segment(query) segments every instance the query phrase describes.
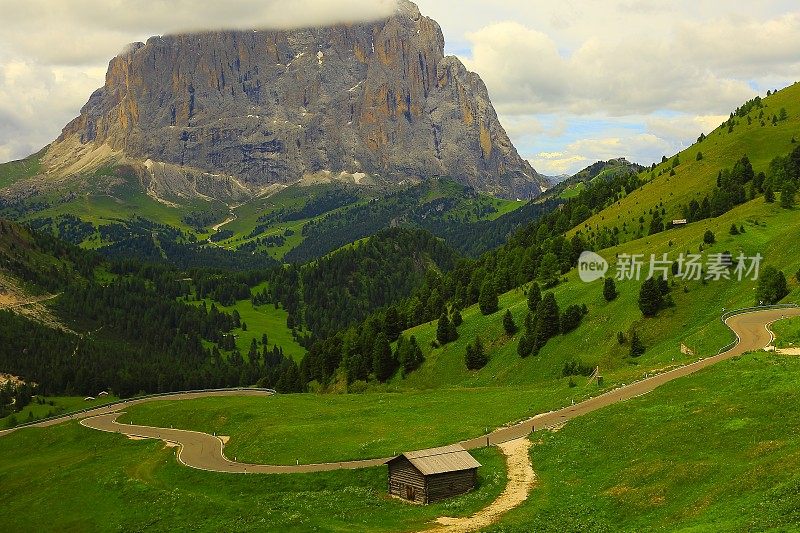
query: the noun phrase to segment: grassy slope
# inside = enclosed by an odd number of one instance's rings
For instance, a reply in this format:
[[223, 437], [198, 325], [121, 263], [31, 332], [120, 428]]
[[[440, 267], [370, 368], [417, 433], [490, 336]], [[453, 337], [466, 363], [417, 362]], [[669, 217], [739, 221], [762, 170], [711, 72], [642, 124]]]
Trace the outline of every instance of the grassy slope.
[[[234, 235], [219, 244], [229, 248], [239, 246], [254, 239], [248, 238], [250, 233], [259, 223], [258, 218], [282, 209], [294, 209], [301, 208], [311, 196], [321, 194], [328, 190], [336, 187], [336, 185], [297, 185], [291, 186], [273, 195], [266, 197], [256, 198], [233, 209], [236, 219], [220, 229], [232, 231]], [[272, 236], [284, 235], [287, 230], [291, 230], [294, 234], [286, 238], [286, 243], [278, 247], [267, 248], [268, 253], [274, 258], [281, 259], [287, 252], [301, 243], [303, 239], [302, 232], [303, 228], [308, 222], [324, 217], [327, 213], [316, 217], [308, 218], [295, 221], [272, 223], [265, 232], [255, 237], [257, 239]]]
[[[84, 400], [84, 397], [62, 396], [54, 397], [44, 397], [45, 404], [38, 404], [35, 400], [24, 408], [19, 412], [4, 418], [0, 418], [0, 429], [4, 429], [12, 426], [10, 423], [11, 416], [15, 417], [18, 423], [23, 423], [46, 418], [60, 414], [73, 412], [87, 408], [101, 406], [118, 400], [117, 396], [110, 396], [101, 397], [91, 401]], [[48, 403], [53, 401], [53, 406]]]
[[582, 182], [568, 186], [559, 196], [559, 198], [567, 200], [576, 197], [586, 188], [586, 184]]
[[[581, 228], [584, 232], [617, 226], [622, 232], [623, 223], [627, 223], [628, 234], [622, 233], [619, 240], [630, 239], [639, 226], [639, 216], [645, 216], [645, 233], [650, 220], [649, 209], [663, 201], [666, 208], [666, 220], [683, 218], [682, 206], [688, 204], [693, 198], [699, 201], [714, 188], [719, 170], [732, 168], [735, 161], [744, 155], [748, 156], [756, 172], [767, 172], [769, 163], [775, 156], [788, 154], [795, 146], [791, 142], [792, 136], [800, 140], [800, 82], [763, 99], [766, 124], [763, 128], [757, 118], [759, 111], [751, 112], [752, 125], [747, 125], [747, 118], [736, 118], [740, 122], [730, 134], [726, 127], [716, 128], [704, 142], [695, 144], [678, 154], [681, 163], [676, 169], [676, 176], [670, 177], [669, 172], [672, 165], [672, 158], [656, 167], [655, 171], [656, 177], [643, 187], [587, 220]], [[781, 108], [787, 108], [789, 118], [773, 127], [771, 121], [772, 114], [778, 114]], [[641, 176], [648, 179], [652, 172], [648, 169]], [[704, 153], [701, 161], [695, 160], [698, 152]]]
[[[502, 311], [485, 318], [474, 305], [464, 311], [459, 340], [439, 349], [429, 348], [436, 332], [436, 321], [405, 332], [416, 336], [428, 359], [421, 369], [395, 384], [400, 387], [421, 388], [452, 386], [514, 385], [551, 382], [559, 378], [564, 362], [574, 358], [600, 367], [608, 382], [625, 382], [638, 377], [647, 370], [690, 361], [691, 357], [680, 355], [680, 344], [684, 343], [701, 356], [711, 355], [731, 340], [730, 333], [718, 319], [723, 310], [752, 305], [755, 281], [740, 283], [733, 281], [710, 282], [706, 285], [696, 282], [687, 282], [688, 292], [684, 293], [681, 285], [672, 289], [676, 307], [661, 312], [656, 319], [642, 319], [637, 303], [640, 283], [633, 281], [618, 282], [620, 298], [608, 304], [602, 297], [602, 282], [584, 284], [573, 271], [567, 277], [569, 281], [556, 287], [554, 292], [562, 309], [571, 304], [587, 304], [589, 313], [578, 330], [550, 341], [538, 356], [522, 359], [515, 353], [520, 334], [510, 339], [502, 330]], [[719, 253], [728, 249], [736, 256], [741, 249], [748, 256], [759, 252], [766, 258], [764, 262], [795, 273], [800, 265], [800, 220], [796, 210], [786, 211], [757, 199], [717, 219], [705, 221], [628, 243], [601, 253], [612, 262], [617, 253], [667, 254], [674, 260], [680, 252], [697, 252], [704, 232], [709, 228], [716, 232], [718, 243], [706, 248], [705, 253]], [[468, 372], [463, 363], [465, 348], [479, 333], [489, 348], [491, 362], [479, 372]], [[634, 324], [648, 347], [648, 352], [636, 361], [627, 358], [627, 346], [619, 346], [615, 337], [617, 331], [627, 332]], [[517, 289], [500, 297], [500, 307], [512, 309], [516, 323], [522, 325], [527, 309], [525, 293]], [[745, 224], [746, 234], [731, 237], [727, 231], [733, 222]], [[800, 288], [793, 278], [789, 285], [793, 291], [786, 301], [800, 302]]]
[[[32, 211], [24, 215], [19, 221], [24, 223], [36, 219], [51, 217], [55, 219], [62, 215], [73, 215], [98, 227], [129, 219], [135, 216], [144, 218], [174, 227], [186, 232], [195, 232], [182, 218], [193, 212], [219, 209], [219, 202], [210, 202], [196, 198], [183, 205], [170, 205], [157, 201], [141, 191], [137, 185], [124, 183], [115, 187], [111, 193], [87, 190], [59, 191], [59, 194], [41, 198], [49, 203], [49, 207], [39, 211]], [[86, 248], [97, 248], [101, 245], [99, 233], [96, 232], [81, 245]], [[75, 198], [67, 203], [60, 200], [68, 192], [75, 193]]]
[[772, 325], [772, 329], [776, 337], [775, 344], [778, 348], [783, 348], [796, 347], [800, 346], [800, 318], [792, 318], [779, 321]]
[[[291, 186], [272, 196], [253, 200], [234, 209], [237, 219], [221, 228], [234, 232], [234, 235], [220, 244], [228, 248], [238, 246], [253, 240], [247, 236], [258, 223], [258, 218], [281, 209], [301, 208], [311, 196], [319, 194], [337, 185], [305, 185], [303, 186]], [[422, 200], [423, 204], [443, 198], [458, 198], [459, 205], [447, 213], [447, 217], [463, 217], [470, 221], [480, 220], [472, 210], [490, 205], [495, 211], [486, 215], [482, 219], [493, 220], [522, 207], [526, 203], [490, 197], [482, 194], [475, 198], [463, 199], [461, 186], [449, 180], [439, 179], [428, 182], [429, 192]], [[305, 225], [313, 221], [320, 220], [327, 216], [364, 203], [374, 196], [374, 191], [367, 190], [351, 189], [365, 195], [364, 199], [348, 206], [336, 209], [315, 217], [292, 221], [271, 224], [267, 230], [254, 238], [282, 235], [289, 229], [295, 234], [287, 237], [284, 245], [267, 249], [271, 256], [280, 259], [290, 250], [300, 244], [303, 240], [302, 232]]]
[[25, 429], [0, 439], [0, 499], [0, 523], [5, 531], [198, 531], [390, 531], [420, 529], [437, 515], [465, 516], [484, 506], [501, 492], [506, 482], [502, 457], [496, 449], [478, 450], [474, 455], [484, 466], [479, 471], [479, 489], [471, 493], [447, 502], [426, 506], [409, 505], [386, 496], [386, 467], [362, 470], [300, 475], [232, 475], [204, 472], [184, 467], [175, 460], [174, 451], [155, 441], [132, 441], [117, 435], [92, 431], [72, 422], [44, 429]]
[[774, 356], [761, 353], [731, 360], [692, 376], [666, 385], [652, 393], [568, 423], [559, 433], [542, 432], [530, 454], [540, 483], [524, 506], [509, 513], [496, 529], [506, 531], [634, 531], [652, 530], [697, 532], [795, 530], [800, 517], [800, 419], [795, 400], [800, 374], [800, 358]]
[[147, 425], [170, 426], [232, 436], [226, 452], [242, 461], [281, 464], [308, 463], [389, 456], [402, 451], [442, 445], [483, 434], [486, 430], [546, 410], [553, 404], [569, 405], [569, 390], [565, 387], [556, 391], [526, 387], [496, 387], [483, 389], [460, 389], [395, 393], [377, 393], [341, 395], [279, 395], [267, 398], [220, 398], [171, 402], [154, 402], [130, 408], [121, 420]]
[[38, 174], [40, 170], [40, 158], [44, 150], [40, 152], [32, 155], [24, 159], [0, 164], [0, 188], [6, 187], [21, 179], [32, 177]]
[[[238, 327], [232, 331], [236, 338], [236, 346], [246, 359], [253, 339], [260, 343], [264, 332], [268, 337], [269, 346], [277, 345], [283, 348], [284, 354], [295, 359], [299, 362], [305, 353], [305, 349], [297, 343], [286, 325], [288, 314], [285, 310], [276, 308], [273, 304], [254, 306], [250, 300], [243, 300], [232, 306], [224, 306], [217, 302], [216, 306], [220, 309], [230, 313], [235, 309], [239, 312], [241, 319], [247, 326], [247, 332]], [[206, 305], [210, 307], [212, 300], [205, 299]], [[193, 301], [188, 303], [198, 305], [202, 302]]]

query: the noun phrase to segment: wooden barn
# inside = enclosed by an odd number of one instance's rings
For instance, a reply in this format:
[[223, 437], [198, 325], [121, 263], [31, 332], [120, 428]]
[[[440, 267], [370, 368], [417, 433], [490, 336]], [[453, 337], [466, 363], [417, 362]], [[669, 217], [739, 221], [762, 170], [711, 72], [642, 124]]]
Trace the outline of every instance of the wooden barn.
[[416, 503], [427, 504], [468, 492], [475, 487], [477, 479], [477, 469], [481, 466], [460, 444], [443, 447], [404, 453], [388, 461], [388, 490], [390, 494]]

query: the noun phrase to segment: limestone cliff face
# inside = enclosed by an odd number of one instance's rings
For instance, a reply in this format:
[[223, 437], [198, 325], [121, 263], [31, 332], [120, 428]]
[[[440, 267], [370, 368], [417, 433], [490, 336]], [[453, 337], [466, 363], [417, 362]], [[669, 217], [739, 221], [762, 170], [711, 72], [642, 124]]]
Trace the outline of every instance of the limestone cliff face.
[[149, 173], [149, 181], [184, 168], [234, 181], [233, 190], [256, 193], [276, 184], [289, 184], [311, 173], [366, 173], [379, 181], [394, 182], [437, 175], [449, 176], [482, 191], [509, 197], [538, 194], [544, 181], [517, 152], [499, 122], [480, 76], [467, 71], [458, 59], [444, 56], [444, 39], [438, 23], [421, 15], [415, 4], [401, 0], [393, 17], [371, 23], [289, 31], [232, 31], [158, 37], [134, 45], [110, 62], [105, 85], [91, 96], [78, 117], [66, 126], [50, 152], [63, 155], [63, 144], [100, 147], [131, 160], [165, 165], [171, 172]]

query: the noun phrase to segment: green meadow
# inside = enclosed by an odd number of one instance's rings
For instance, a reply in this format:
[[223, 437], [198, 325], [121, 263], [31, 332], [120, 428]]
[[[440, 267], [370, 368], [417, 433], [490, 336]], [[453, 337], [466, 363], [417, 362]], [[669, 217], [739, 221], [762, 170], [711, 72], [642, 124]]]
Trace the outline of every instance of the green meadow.
[[40, 397], [44, 403], [38, 403], [36, 396], [31, 403], [18, 412], [0, 419], [0, 429], [5, 429], [17, 425], [11, 422], [15, 419], [18, 424], [29, 422], [63, 414], [78, 411], [87, 408], [96, 407], [117, 401], [119, 398], [112, 395], [108, 395], [87, 401], [82, 397], [65, 396], [49, 397]]
[[263, 398], [249, 397], [210, 398], [194, 400], [150, 402], [129, 408], [120, 420], [135, 424], [188, 429], [231, 436], [225, 454], [245, 462], [279, 464], [311, 463], [386, 457], [405, 451], [444, 445], [478, 436], [509, 422], [523, 419], [556, 406], [567, 405], [581, 393], [564, 386], [555, 388], [513, 387], [498, 387], [478, 389], [447, 389], [398, 393], [332, 394], [319, 395], [309, 394], [277, 395]]
[[[204, 303], [209, 306], [213, 303], [221, 310], [230, 313], [236, 310], [247, 329], [235, 328], [232, 332], [235, 336], [236, 346], [245, 358], [247, 357], [252, 341], [261, 342], [263, 334], [267, 334], [269, 346], [276, 345], [283, 348], [284, 354], [299, 362], [306, 351], [294, 338], [291, 331], [287, 326], [288, 313], [284, 309], [278, 308], [273, 304], [255, 305], [249, 300], [242, 300], [231, 306], [225, 306], [206, 298]], [[253, 288], [253, 293], [262, 290], [265, 285], [260, 285]], [[187, 302], [194, 305], [200, 305], [203, 301], [194, 300]]]
[[539, 432], [530, 455], [539, 483], [523, 506], [508, 513], [491, 531], [515, 532], [610, 531], [680, 531], [693, 532], [796, 531], [800, 522], [800, 414], [796, 408], [797, 389], [800, 382], [800, 358], [758, 353], [737, 358], [665, 385], [651, 393], [572, 421], [558, 432]]
[[778, 321], [771, 326], [771, 329], [775, 335], [775, 346], [779, 348], [795, 348], [800, 347], [800, 318], [791, 318]]
[[496, 448], [476, 450], [474, 455], [481, 464], [477, 489], [469, 494], [447, 501], [427, 506], [408, 504], [386, 495], [386, 467], [314, 474], [246, 475], [211, 473], [184, 467], [175, 459], [175, 451], [157, 440], [133, 441], [120, 435], [97, 432], [70, 422], [44, 429], [24, 429], [0, 438], [0, 521], [4, 531], [25, 532], [54, 531], [104, 532], [111, 531], [342, 531], [380, 532], [421, 529], [438, 516], [466, 516], [483, 507], [498, 496], [506, 484], [504, 460]]

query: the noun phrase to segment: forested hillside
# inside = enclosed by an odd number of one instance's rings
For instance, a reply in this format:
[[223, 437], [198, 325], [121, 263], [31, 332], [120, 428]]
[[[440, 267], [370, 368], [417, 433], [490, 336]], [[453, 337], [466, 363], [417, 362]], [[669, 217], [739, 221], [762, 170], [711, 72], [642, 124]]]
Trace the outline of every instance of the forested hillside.
[[[536, 215], [545, 208], [532, 208], [520, 216], [516, 212], [525, 208], [523, 203], [496, 199], [477, 193], [470, 188], [444, 178], [435, 178], [379, 198], [332, 213], [309, 222], [302, 229], [303, 241], [287, 254], [285, 259], [291, 262], [302, 263], [324, 255], [333, 250], [374, 234], [385, 228], [401, 225], [423, 228], [445, 239], [450, 246], [462, 253], [482, 252], [498, 245], [525, 219]], [[466, 240], [462, 238], [468, 230], [474, 237]]]
[[[474, 260], [459, 262], [450, 274], [430, 279], [408, 299], [372, 315], [363, 323], [314, 346], [301, 366], [303, 382], [332, 385], [343, 379], [387, 381], [400, 374], [412, 386], [470, 383], [494, 383], [498, 380], [557, 378], [591, 373], [600, 361], [628, 376], [642, 360], [662, 365], [683, 341], [695, 345], [691, 352], [707, 353], [725, 340], [724, 328], [706, 332], [721, 308], [782, 301], [800, 281], [797, 258], [786, 248], [796, 222], [792, 217], [800, 175], [800, 147], [789, 140], [768, 144], [764, 141], [786, 133], [781, 121], [795, 129], [799, 123], [790, 112], [776, 112], [774, 124], [742, 131], [765, 171], [759, 171], [744, 152], [748, 145], [715, 154], [715, 179], [706, 185], [705, 169], [682, 174], [683, 186], [700, 200], [684, 202], [680, 187], [648, 208], [641, 206], [652, 191], [671, 186], [681, 166], [682, 154], [639, 175], [626, 172], [604, 179], [593, 179], [568, 202], [521, 229], [503, 246]], [[667, 281], [656, 284], [640, 280], [608, 288], [608, 298], [576, 279], [573, 268], [583, 250], [603, 251], [614, 268], [619, 254], [668, 254], [675, 263]], [[759, 283], [749, 282], [742, 291], [735, 283], [713, 286], [705, 278], [705, 269], [695, 284], [682, 281], [677, 255], [698, 252], [706, 263], [716, 257], [761, 256], [768, 263]], [[699, 140], [709, 146], [741, 138], [733, 136], [745, 120], [786, 101], [787, 94], [798, 94], [798, 85], [767, 97], [749, 102], [733, 114], [724, 131]], [[636, 221], [612, 225], [622, 207], [637, 204], [645, 210]], [[535, 376], [525, 358], [544, 352], [548, 367]], [[618, 308], [593, 317], [591, 303]], [[588, 320], [602, 336], [588, 335], [579, 325]], [[671, 213], [686, 217], [689, 226], [673, 226]], [[405, 361], [409, 345], [421, 348], [409, 365]], [[511, 365], [504, 369], [490, 362], [500, 354]], [[494, 318], [502, 300], [512, 312]], [[459, 325], [470, 316], [465, 339]], [[725, 279], [730, 279], [735, 263], [731, 259]], [[409, 331], [399, 334], [396, 318]], [[694, 319], [688, 320], [689, 307], [695, 307]], [[560, 346], [559, 356], [548, 346]], [[696, 180], [697, 190], [687, 188]], [[569, 335], [577, 327], [578, 337]]]
[[300, 268], [291, 266], [234, 273], [224, 269], [191, 268], [182, 269], [159, 262], [143, 262], [132, 259], [111, 261], [94, 252], [85, 251], [47, 235], [29, 231], [13, 223], [1, 221], [0, 250], [8, 250], [3, 270], [25, 282], [30, 290], [57, 293], [48, 308], [67, 326], [59, 329], [9, 311], [2, 311], [0, 369], [38, 383], [44, 393], [90, 394], [107, 388], [120, 395], [196, 388], [261, 384], [284, 391], [298, 391], [302, 388], [296, 363], [284, 354], [276, 339], [287, 336], [276, 330], [257, 331], [249, 345], [241, 346], [236, 339], [249, 328], [236, 307], [229, 313], [218, 308], [245, 302], [254, 307], [272, 303], [289, 312], [286, 323], [276, 326], [290, 331], [298, 342], [306, 343], [308, 333], [323, 337], [362, 319], [371, 312], [408, 296], [424, 279], [451, 270], [456, 259], [455, 253], [435, 237], [421, 230], [391, 229]]
[[108, 262], [95, 253], [82, 250], [43, 234], [33, 233], [7, 221], [0, 221], [0, 250], [7, 251], [2, 271], [19, 280], [32, 294], [45, 291], [57, 294], [47, 305], [64, 326], [57, 328], [9, 310], [0, 311], [0, 366], [7, 372], [38, 384], [43, 393], [92, 394], [107, 388], [122, 396], [143, 392], [169, 391], [189, 388], [248, 385], [261, 381], [267, 385], [275, 385], [279, 376], [291, 362], [282, 355], [278, 346], [259, 345], [246, 360], [235, 349], [223, 353], [232, 329], [240, 325], [238, 317], [218, 311], [216, 307], [195, 307], [179, 301], [179, 297], [195, 290], [185, 273], [167, 265]]

